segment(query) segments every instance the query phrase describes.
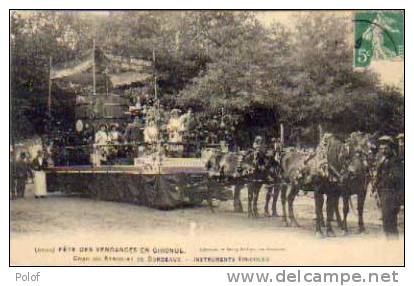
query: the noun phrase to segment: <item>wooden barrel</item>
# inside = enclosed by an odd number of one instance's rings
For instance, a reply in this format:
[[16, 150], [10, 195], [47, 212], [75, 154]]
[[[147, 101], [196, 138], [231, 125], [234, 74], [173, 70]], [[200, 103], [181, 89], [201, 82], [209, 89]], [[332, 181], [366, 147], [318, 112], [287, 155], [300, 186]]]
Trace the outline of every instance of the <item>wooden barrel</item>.
[[75, 120], [76, 128], [79, 132], [83, 127], [84, 129], [86, 122], [96, 130], [102, 123], [108, 126], [115, 123], [121, 125], [126, 124], [129, 119], [129, 115], [127, 113], [129, 105], [128, 98], [114, 94], [98, 94], [96, 95], [78, 96], [76, 100], [75, 111]]

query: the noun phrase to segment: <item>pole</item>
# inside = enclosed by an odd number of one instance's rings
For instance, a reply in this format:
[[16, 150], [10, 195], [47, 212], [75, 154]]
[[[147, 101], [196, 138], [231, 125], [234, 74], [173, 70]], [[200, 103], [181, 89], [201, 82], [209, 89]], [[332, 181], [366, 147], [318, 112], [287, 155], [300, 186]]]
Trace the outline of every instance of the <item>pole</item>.
[[157, 79], [155, 67], [155, 51], [153, 48], [153, 56], [154, 76], [154, 93], [155, 101], [154, 103], [156, 107], [156, 125], [158, 129], [158, 133], [157, 144], [156, 148], [157, 148], [156, 152], [157, 156], [157, 167], [159, 174], [161, 171], [161, 150], [162, 148], [161, 143], [160, 124], [160, 106], [157, 91]]
[[284, 126], [282, 122], [280, 125], [280, 141], [282, 146], [284, 146]]
[[160, 109], [159, 111], [160, 105], [160, 104], [157, 91], [157, 79], [155, 67], [155, 50], [153, 50], [153, 57], [154, 73], [154, 89], [155, 101], [158, 111], [158, 116], [160, 111]]
[[157, 78], [155, 70], [155, 51], [153, 48], [153, 62], [154, 68], [153, 66], [154, 70], [154, 88], [155, 96], [155, 100], [158, 100], [157, 89]]
[[49, 75], [48, 92], [48, 109], [49, 121], [51, 117], [51, 111], [52, 97], [50, 96], [52, 96], [51, 92], [52, 94], [51, 88], [52, 90], [52, 56], [50, 56], [49, 61]]
[[93, 41], [93, 49], [92, 53], [93, 63], [92, 69], [93, 75], [93, 95], [96, 95], [96, 78], [95, 57], [95, 38]]
[[321, 124], [318, 125], [318, 129], [319, 133], [318, 131], [319, 135], [319, 142], [320, 142], [324, 134], [323, 128]]
[[108, 81], [108, 76], [109, 75], [105, 74], [105, 79], [106, 91], [106, 95], [109, 96], [109, 92]]
[[109, 96], [109, 92], [108, 79], [108, 72], [107, 67], [104, 72], [105, 78], [105, 82], [106, 96]]

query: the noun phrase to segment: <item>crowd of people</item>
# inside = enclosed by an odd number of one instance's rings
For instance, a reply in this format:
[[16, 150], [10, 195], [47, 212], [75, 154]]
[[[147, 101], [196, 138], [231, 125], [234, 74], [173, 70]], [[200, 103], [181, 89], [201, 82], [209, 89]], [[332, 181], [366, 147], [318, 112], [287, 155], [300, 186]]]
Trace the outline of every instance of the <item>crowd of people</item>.
[[[269, 215], [269, 202], [273, 197], [272, 212], [276, 216], [276, 203], [279, 192], [282, 192], [283, 217], [286, 223], [297, 224], [293, 210], [293, 201], [300, 190], [307, 192], [312, 191], [314, 197], [317, 216], [317, 232], [321, 232], [323, 218], [322, 211], [323, 201], [320, 197], [326, 194], [327, 232], [332, 232], [330, 225], [335, 210], [338, 222], [346, 233], [347, 229], [346, 218], [349, 208], [349, 200], [351, 195], [358, 195], [358, 221], [360, 232], [364, 232], [363, 214], [365, 197], [367, 193], [375, 197], [382, 216], [384, 232], [388, 235], [398, 234], [398, 214], [404, 207], [405, 180], [404, 167], [405, 153], [403, 133], [393, 136], [353, 132], [344, 139], [340, 139], [332, 133], [322, 133], [317, 148], [284, 147], [282, 141], [275, 138], [266, 141], [262, 136], [257, 136], [250, 148], [241, 152], [232, 152], [225, 154], [216, 153], [212, 152], [207, 158], [207, 166], [210, 176], [215, 180], [224, 182], [229, 181], [234, 187], [234, 208], [236, 212], [241, 212], [240, 189], [246, 184], [248, 191], [248, 215], [257, 216], [257, 199], [262, 185], [266, 185], [268, 190], [266, 194], [265, 215]], [[344, 221], [340, 217], [338, 207], [339, 197], [343, 198]], [[289, 205], [289, 220], [285, 206], [286, 200]], [[238, 181], [228, 180], [237, 176]]]
[[[156, 145], [160, 143], [168, 154], [175, 156], [182, 156], [185, 151], [189, 151], [188, 144], [190, 141], [193, 118], [192, 110], [190, 109], [185, 113], [180, 116], [180, 110], [174, 109], [168, 114], [160, 107], [157, 111], [154, 107], [139, 112], [134, 116], [132, 122], [123, 127], [116, 124], [111, 124], [108, 131], [108, 126], [104, 124], [100, 125], [97, 132], [94, 135], [92, 142], [89, 142], [93, 147], [94, 164], [99, 164], [108, 161], [108, 157], [120, 157], [129, 155], [134, 158], [154, 152]], [[90, 137], [89, 131], [86, 135]]]
[[[156, 148], [161, 148], [165, 155], [172, 157], [200, 156], [203, 148], [210, 146], [224, 153], [239, 150], [234, 142], [235, 124], [228, 120], [232, 116], [226, 116], [222, 110], [221, 114], [211, 114], [204, 118], [190, 109], [184, 112], [178, 109], [167, 110], [164, 106], [154, 102], [143, 104], [138, 99], [136, 104], [130, 107], [131, 121], [127, 124], [123, 122], [102, 122], [94, 127], [90, 121], [83, 124], [81, 132], [72, 132], [77, 135], [72, 144], [67, 142], [72, 139], [68, 136], [56, 136], [61, 142], [54, 140], [44, 140], [42, 149], [32, 160], [28, 154], [22, 153], [18, 156], [12, 156], [12, 199], [24, 196], [24, 187], [27, 182], [34, 182], [36, 197], [44, 197], [46, 192], [46, 182], [44, 170], [50, 165], [70, 165], [71, 161], [68, 155], [68, 147], [73, 148], [78, 157], [81, 153], [75, 148], [85, 148], [85, 163], [95, 165], [120, 163], [122, 158], [128, 158], [130, 165], [135, 158], [153, 153]], [[251, 148], [254, 152], [256, 166], [260, 167], [265, 155], [271, 153], [274, 157], [275, 169], [280, 165], [284, 150], [283, 141], [279, 138], [265, 136], [256, 136]], [[378, 152], [378, 156], [394, 158], [403, 158], [403, 133], [395, 138], [387, 136], [381, 138]], [[385, 177], [387, 160], [378, 158], [378, 169], [379, 177]], [[388, 140], [387, 146], [381, 143]]]
[[[397, 233], [397, 215], [403, 202], [405, 149], [404, 144], [404, 134], [402, 133], [395, 137], [385, 135], [374, 139], [373, 153], [361, 155], [366, 160], [370, 158], [371, 162], [368, 162], [371, 181], [370, 185], [372, 194], [376, 195], [378, 206], [381, 210], [385, 229], [387, 233]], [[114, 151], [110, 148], [144, 140], [145, 144], [138, 152], [151, 152], [151, 148], [160, 142], [161, 132], [165, 132], [166, 140], [173, 145], [164, 145], [164, 151], [181, 154], [183, 150], [181, 144], [188, 133], [188, 123], [191, 119], [191, 110], [180, 116], [179, 110], [173, 110], [164, 125], [156, 124], [156, 117], [142, 125], [136, 118], [122, 133], [116, 124], [111, 125], [109, 131], [105, 125], [101, 125], [95, 134], [93, 144], [95, 152], [100, 156], [99, 160], [103, 161]], [[47, 194], [45, 170], [53, 163], [51, 147], [45, 143], [32, 159], [27, 152], [18, 152], [11, 150], [11, 200], [25, 197], [26, 184], [33, 184], [35, 198], [44, 198]], [[256, 136], [248, 151], [252, 154], [252, 165], [255, 173], [269, 173], [266, 168], [275, 168], [271, 173], [282, 172], [282, 160], [289, 148], [284, 147], [281, 139], [273, 137], [267, 140], [261, 136]], [[323, 143], [329, 134], [327, 133], [322, 136], [318, 146], [305, 161], [311, 160], [313, 154], [327, 154], [327, 150], [318, 150], [325, 147]], [[353, 142], [353, 135], [359, 132], [350, 135], [344, 144], [354, 149], [357, 156], [362, 151], [357, 149], [358, 141]], [[341, 181], [340, 177], [348, 174], [329, 169], [335, 177], [336, 182]], [[228, 147], [218, 145], [214, 147], [223, 154], [229, 153]], [[266, 198], [266, 205], [268, 205], [272, 191], [270, 188]], [[269, 154], [272, 158], [273, 165], [268, 165]]]

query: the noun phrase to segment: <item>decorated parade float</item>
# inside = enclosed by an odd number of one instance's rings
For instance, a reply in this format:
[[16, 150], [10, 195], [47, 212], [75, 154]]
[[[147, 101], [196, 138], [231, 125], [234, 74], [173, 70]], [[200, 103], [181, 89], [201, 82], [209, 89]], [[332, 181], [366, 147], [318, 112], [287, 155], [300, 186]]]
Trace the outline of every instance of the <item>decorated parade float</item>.
[[66, 63], [59, 67], [50, 66], [49, 91], [49, 113], [52, 108], [52, 85], [57, 84], [76, 91], [75, 114], [72, 134], [68, 135], [60, 131], [58, 126], [50, 126], [52, 138], [47, 145], [52, 161], [47, 170], [47, 186], [48, 192], [80, 193], [88, 197], [105, 200], [130, 203], [162, 209], [169, 209], [187, 205], [199, 204], [204, 200], [218, 199], [223, 200], [228, 199], [232, 196], [228, 191], [210, 188], [206, 162], [202, 158], [202, 153], [209, 148], [198, 143], [193, 137], [191, 109], [181, 115], [179, 109], [166, 110], [161, 104], [157, 89], [157, 77], [154, 66], [155, 56], [149, 61], [110, 55], [93, 46], [93, 50], [77, 62]]

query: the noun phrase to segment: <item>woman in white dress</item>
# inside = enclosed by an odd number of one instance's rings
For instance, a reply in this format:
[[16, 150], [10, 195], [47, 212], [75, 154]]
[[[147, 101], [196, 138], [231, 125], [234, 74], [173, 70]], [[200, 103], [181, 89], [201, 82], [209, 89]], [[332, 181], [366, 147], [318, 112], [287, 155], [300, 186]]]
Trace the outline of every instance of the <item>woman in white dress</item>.
[[173, 109], [171, 112], [171, 116], [168, 122], [167, 126], [167, 130], [169, 138], [169, 143], [171, 143], [172, 144], [167, 147], [169, 151], [174, 153], [178, 156], [182, 155], [183, 148], [182, 141], [182, 135], [185, 129], [184, 126], [185, 117], [181, 116], [181, 117], [177, 116], [179, 115], [179, 111], [177, 109]]
[[39, 150], [36, 157], [35, 158], [32, 163], [32, 167], [34, 175], [34, 190], [35, 198], [43, 198], [47, 195], [47, 191], [46, 180], [45, 170], [47, 167], [47, 160], [44, 158], [42, 150]]
[[93, 165], [97, 166], [101, 166], [101, 162], [106, 162], [109, 149], [108, 151], [108, 144], [110, 139], [107, 133], [107, 129], [106, 125], [102, 124], [99, 129], [95, 134], [94, 147], [93, 161]]

